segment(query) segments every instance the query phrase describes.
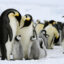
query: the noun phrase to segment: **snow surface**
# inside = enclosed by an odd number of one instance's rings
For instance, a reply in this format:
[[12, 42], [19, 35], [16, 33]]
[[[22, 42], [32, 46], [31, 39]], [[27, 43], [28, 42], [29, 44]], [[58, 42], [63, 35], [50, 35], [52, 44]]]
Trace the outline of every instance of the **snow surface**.
[[[35, 20], [40, 19], [42, 23], [44, 19], [45, 20], [49, 20], [53, 19], [59, 21], [64, 22], [64, 18], [61, 17], [64, 15], [64, 0], [0, 0], [0, 15], [2, 12], [3, 11], [8, 8], [14, 8], [18, 10], [19, 12], [20, 10], [21, 15], [24, 15], [28, 13], [32, 15], [34, 19]], [[50, 50], [47, 50], [48, 55], [46, 56], [48, 57], [37, 60], [14, 60], [16, 61], [9, 60], [11, 61], [3, 60], [5, 61], [0, 60], [0, 64], [64, 64], [64, 54], [61, 52], [63, 51], [61, 46], [54, 46], [54, 49]]]
[[48, 57], [37, 60], [14, 60], [16, 61], [10, 60], [11, 61], [3, 60], [5, 61], [0, 60], [0, 64], [64, 64], [64, 56], [63, 51], [61, 46], [54, 46], [54, 49], [48, 49], [47, 52], [47, 56]]

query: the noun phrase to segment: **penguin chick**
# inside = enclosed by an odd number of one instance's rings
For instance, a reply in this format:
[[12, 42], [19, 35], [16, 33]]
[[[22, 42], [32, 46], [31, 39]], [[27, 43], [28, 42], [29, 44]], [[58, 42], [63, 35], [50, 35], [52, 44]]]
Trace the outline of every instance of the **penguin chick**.
[[[42, 57], [47, 55], [46, 49], [44, 44], [44, 40], [38, 36], [35, 30], [35, 27], [33, 30], [33, 35], [30, 40], [31, 40], [32, 44], [30, 48], [29, 54], [30, 52], [29, 57], [29, 59], [37, 59], [44, 58]], [[42, 42], [42, 49], [44, 53], [43, 52], [41, 56], [41, 51], [40, 42]]]
[[23, 49], [20, 42], [21, 38], [21, 36], [19, 34], [17, 37], [16, 35], [13, 46], [13, 50], [12, 55], [13, 53], [13, 59], [16, 60], [22, 60], [23, 58]]
[[[31, 43], [32, 45], [30, 38], [33, 34], [33, 19], [31, 15], [29, 14], [28, 14], [24, 15], [24, 17], [22, 19], [21, 23], [22, 27], [21, 26], [20, 33], [21, 37], [22, 35], [21, 40], [21, 44], [23, 48], [23, 52], [25, 60], [26, 59], [28, 59], [28, 56], [29, 52], [28, 52], [30, 48]], [[22, 24], [23, 24], [24, 25], [22, 25]]]

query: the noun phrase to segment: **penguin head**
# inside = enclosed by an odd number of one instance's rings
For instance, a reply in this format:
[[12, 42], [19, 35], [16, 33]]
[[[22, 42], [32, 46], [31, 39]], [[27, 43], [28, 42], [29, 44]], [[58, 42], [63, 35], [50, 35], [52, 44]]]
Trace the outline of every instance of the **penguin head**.
[[15, 17], [20, 25], [20, 22], [21, 18], [22, 18], [20, 13], [15, 9], [9, 9], [5, 10], [1, 15], [1, 18], [7, 21], [9, 21], [9, 20], [8, 16], [13, 17]]
[[24, 27], [28, 27], [31, 23], [33, 20], [32, 16], [30, 14], [26, 14], [25, 17], [24, 24], [22, 28]]
[[49, 36], [46, 31], [47, 30], [42, 30], [41, 32], [47, 39]]
[[38, 18], [36, 21], [36, 24], [40, 24], [40, 20]]
[[52, 20], [50, 20], [49, 23], [53, 25], [56, 24], [56, 21]]
[[21, 39], [21, 35], [17, 35], [16, 37], [15, 35], [15, 40], [18, 41], [22, 40]]
[[44, 24], [44, 28], [48, 26], [49, 25], [49, 21], [45, 20]]

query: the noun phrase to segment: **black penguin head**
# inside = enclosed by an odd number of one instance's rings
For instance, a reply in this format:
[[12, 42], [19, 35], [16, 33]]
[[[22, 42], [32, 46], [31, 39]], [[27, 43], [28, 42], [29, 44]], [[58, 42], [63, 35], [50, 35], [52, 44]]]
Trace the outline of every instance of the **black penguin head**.
[[1, 18], [7, 20], [5, 21], [9, 21], [8, 15], [11, 14], [9, 15], [14, 16], [18, 21], [20, 25], [21, 15], [16, 9], [8, 9], [6, 10], [1, 14]]
[[46, 31], [47, 30], [42, 30], [41, 32], [47, 39], [49, 36]]
[[56, 21], [52, 20], [50, 20], [49, 23], [53, 25], [56, 24]]
[[49, 21], [45, 21], [44, 26], [44, 28], [48, 26], [49, 25]]
[[42, 30], [41, 33], [46, 34], [46, 30]]
[[36, 22], [36, 24], [40, 24], [40, 20], [37, 19]]
[[26, 14], [25, 17], [24, 24], [22, 28], [24, 27], [28, 27], [31, 23], [33, 20], [32, 16], [30, 14]]

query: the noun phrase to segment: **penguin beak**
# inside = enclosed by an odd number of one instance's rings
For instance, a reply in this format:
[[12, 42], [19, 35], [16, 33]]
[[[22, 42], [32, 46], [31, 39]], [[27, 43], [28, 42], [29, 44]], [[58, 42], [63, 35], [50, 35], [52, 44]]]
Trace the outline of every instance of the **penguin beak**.
[[30, 19], [29, 17], [24, 20], [28, 21], [30, 20]]
[[27, 18], [24, 16], [22, 17], [23, 21], [30, 21], [30, 18], [28, 16]]
[[22, 19], [23, 19], [23, 23], [24, 23], [23, 27], [20, 28], [27, 27], [28, 26], [30, 22], [28, 21], [30, 21], [30, 17], [23, 16]]
[[56, 24], [56, 22], [53, 22], [53, 24]]
[[17, 12], [15, 12], [15, 16], [19, 16], [19, 13]]

